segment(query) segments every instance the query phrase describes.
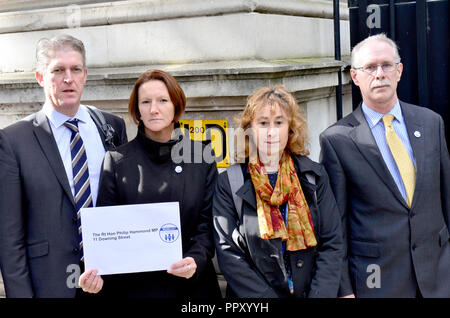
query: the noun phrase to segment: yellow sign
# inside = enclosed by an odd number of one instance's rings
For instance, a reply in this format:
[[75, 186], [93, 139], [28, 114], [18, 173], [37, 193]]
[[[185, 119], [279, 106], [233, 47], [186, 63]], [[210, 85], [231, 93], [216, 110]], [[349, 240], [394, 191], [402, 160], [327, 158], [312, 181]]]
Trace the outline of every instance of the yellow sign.
[[203, 143], [210, 143], [215, 153], [217, 165], [219, 167], [227, 167], [230, 165], [229, 152], [227, 138], [228, 123], [227, 120], [180, 120], [180, 126], [182, 132], [184, 133], [185, 129], [189, 132], [190, 140], [199, 141]]

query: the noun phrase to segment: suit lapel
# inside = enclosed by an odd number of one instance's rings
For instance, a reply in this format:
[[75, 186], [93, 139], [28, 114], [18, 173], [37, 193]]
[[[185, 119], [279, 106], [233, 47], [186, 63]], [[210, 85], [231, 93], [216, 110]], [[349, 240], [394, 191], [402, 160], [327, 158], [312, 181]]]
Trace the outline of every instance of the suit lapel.
[[59, 182], [74, 206], [75, 204], [68, 180], [63, 163], [60, 156], [58, 148], [52, 133], [51, 128], [45, 115], [43, 111], [39, 111], [36, 115], [34, 123], [34, 133], [49, 163]]
[[353, 114], [357, 122], [353, 130], [351, 130], [349, 134], [355, 144], [363, 156], [378, 175], [382, 181], [392, 192], [397, 199], [406, 207], [407, 207], [406, 203], [401, 194], [390, 172], [389, 171], [381, 154], [368, 124], [365, 118], [360, 104], [357, 110]]
[[[400, 105], [402, 109], [402, 114], [405, 121], [407, 131], [414, 157], [416, 165], [416, 183], [415, 188], [416, 190], [421, 188], [421, 184], [423, 181], [423, 168], [425, 156], [425, 140], [424, 129], [421, 121], [408, 104], [400, 101]], [[413, 207], [416, 200], [416, 196], [415, 194], [413, 198], [412, 207]], [[415, 191], [417, 195], [418, 191]]]

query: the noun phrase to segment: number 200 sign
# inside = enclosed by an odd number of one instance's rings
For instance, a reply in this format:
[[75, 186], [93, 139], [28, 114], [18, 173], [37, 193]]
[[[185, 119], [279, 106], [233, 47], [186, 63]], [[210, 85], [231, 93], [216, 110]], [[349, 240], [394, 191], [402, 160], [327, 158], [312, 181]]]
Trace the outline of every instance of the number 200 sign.
[[227, 136], [228, 120], [180, 120], [180, 127], [183, 134], [186, 129], [189, 133], [190, 140], [198, 141], [204, 143], [211, 143], [211, 146], [215, 153], [217, 165], [219, 167], [227, 167], [230, 165], [228, 144], [227, 141]]

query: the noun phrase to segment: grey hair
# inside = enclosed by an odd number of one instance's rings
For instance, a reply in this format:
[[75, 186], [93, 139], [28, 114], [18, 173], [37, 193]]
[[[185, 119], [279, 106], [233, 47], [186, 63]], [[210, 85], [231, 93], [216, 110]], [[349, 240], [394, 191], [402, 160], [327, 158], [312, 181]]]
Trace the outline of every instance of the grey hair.
[[72, 36], [65, 34], [61, 35], [58, 35], [50, 39], [46, 38], [43, 38], [38, 41], [36, 49], [36, 71], [43, 74], [55, 52], [63, 49], [68, 47], [80, 53], [82, 57], [83, 67], [86, 67], [86, 56], [85, 49], [84, 45], [82, 41]]
[[351, 64], [352, 68], [361, 67], [354, 64], [357, 60], [357, 57], [359, 52], [361, 48], [370, 42], [375, 41], [382, 41], [389, 44], [392, 48], [394, 53], [395, 62], [400, 64], [401, 59], [399, 53], [398, 47], [396, 43], [391, 39], [387, 37], [385, 33], [382, 33], [371, 36], [367, 37], [367, 38], [360, 42], [352, 49], [351, 56]]

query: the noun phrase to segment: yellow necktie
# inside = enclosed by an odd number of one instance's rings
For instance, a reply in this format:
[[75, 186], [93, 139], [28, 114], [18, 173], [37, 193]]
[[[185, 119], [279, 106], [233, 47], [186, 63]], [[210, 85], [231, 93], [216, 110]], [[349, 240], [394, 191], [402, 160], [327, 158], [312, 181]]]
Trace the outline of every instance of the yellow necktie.
[[392, 123], [394, 116], [392, 115], [386, 115], [382, 117], [385, 127], [386, 140], [395, 161], [401, 176], [406, 192], [406, 202], [409, 207], [411, 207], [415, 187], [416, 177], [416, 173], [415, 168], [411, 159], [408, 153], [401, 140], [395, 132], [393, 128]]

